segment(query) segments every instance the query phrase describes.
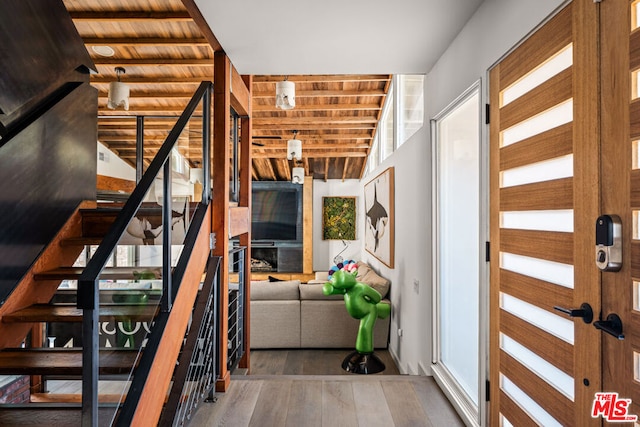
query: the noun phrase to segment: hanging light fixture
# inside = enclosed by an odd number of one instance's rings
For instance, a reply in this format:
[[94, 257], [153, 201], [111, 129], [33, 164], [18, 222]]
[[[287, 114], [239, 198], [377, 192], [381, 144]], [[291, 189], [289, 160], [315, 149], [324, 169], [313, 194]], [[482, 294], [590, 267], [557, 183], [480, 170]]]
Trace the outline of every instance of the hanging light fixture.
[[296, 167], [292, 168], [292, 183], [299, 184], [303, 184], [304, 182], [305, 171], [304, 167]]
[[277, 108], [285, 110], [293, 109], [295, 106], [295, 86], [294, 82], [289, 81], [286, 76], [284, 81], [278, 82], [276, 84], [276, 99], [275, 103]]
[[302, 144], [301, 140], [297, 139], [297, 135], [298, 131], [294, 129], [293, 134], [293, 139], [288, 140], [287, 145], [287, 159], [290, 160], [294, 159], [298, 161], [302, 159]]
[[116, 67], [115, 70], [117, 78], [117, 81], [114, 81], [109, 84], [108, 103], [107, 105], [109, 109], [116, 109], [121, 106], [126, 110], [129, 110], [129, 101], [130, 89], [128, 85], [120, 81], [121, 74], [125, 74], [126, 70], [121, 67]]

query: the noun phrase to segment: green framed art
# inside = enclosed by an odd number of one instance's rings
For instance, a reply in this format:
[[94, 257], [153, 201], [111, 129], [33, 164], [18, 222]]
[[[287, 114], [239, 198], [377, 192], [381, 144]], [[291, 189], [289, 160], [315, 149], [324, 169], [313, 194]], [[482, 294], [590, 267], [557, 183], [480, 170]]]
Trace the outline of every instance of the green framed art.
[[323, 240], [356, 240], [356, 197], [323, 197], [323, 223], [322, 235]]

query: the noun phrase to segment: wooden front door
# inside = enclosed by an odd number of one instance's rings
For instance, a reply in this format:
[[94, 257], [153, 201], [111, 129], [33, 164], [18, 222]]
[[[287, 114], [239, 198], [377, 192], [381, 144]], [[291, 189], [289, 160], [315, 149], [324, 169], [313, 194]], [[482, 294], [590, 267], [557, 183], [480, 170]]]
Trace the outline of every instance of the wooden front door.
[[594, 223], [600, 212], [600, 120], [598, 40], [599, 24], [599, 5], [591, 0], [575, 0], [559, 12], [490, 70], [491, 296], [490, 307], [490, 422], [491, 426], [506, 425], [583, 426], [600, 425], [601, 420], [590, 416], [595, 392], [601, 391], [601, 351], [602, 333], [575, 315], [583, 304], [589, 304], [597, 318], [600, 312], [600, 273], [594, 262]]
[[623, 340], [605, 333], [602, 337], [603, 372], [602, 391], [617, 393], [617, 411], [609, 413], [604, 398], [597, 410], [599, 416], [614, 421], [628, 421], [640, 414], [640, 238], [639, 222], [640, 202], [640, 178], [638, 142], [640, 138], [640, 98], [637, 72], [640, 68], [640, 27], [638, 12], [640, 0], [608, 0], [600, 4], [601, 36], [601, 129], [602, 140], [601, 184], [602, 214], [616, 214], [621, 218], [623, 239], [622, 266], [620, 272], [602, 272], [602, 316], [603, 320], [614, 314], [621, 319]]
[[[491, 280], [491, 425], [600, 425], [604, 422], [634, 422], [640, 413], [640, 17], [640, 0], [574, 0], [491, 70], [491, 203], [492, 253]], [[622, 263], [619, 271], [600, 271], [595, 264], [595, 219], [604, 214], [621, 218]], [[574, 316], [569, 325], [560, 320], [563, 312], [579, 308], [586, 302], [593, 308], [594, 318], [590, 323]], [[514, 91], [534, 70], [543, 71], [541, 80]], [[548, 67], [562, 55], [571, 56], [571, 64]], [[560, 120], [558, 106], [564, 104], [572, 114]], [[528, 122], [524, 131], [517, 126]], [[565, 222], [570, 216], [572, 227]]]

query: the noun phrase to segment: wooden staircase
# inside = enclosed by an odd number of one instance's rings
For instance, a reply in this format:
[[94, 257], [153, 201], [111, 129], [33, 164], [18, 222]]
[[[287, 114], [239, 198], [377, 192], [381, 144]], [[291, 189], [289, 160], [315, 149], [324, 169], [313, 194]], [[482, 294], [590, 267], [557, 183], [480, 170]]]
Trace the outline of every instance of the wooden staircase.
[[[11, 303], [11, 298], [4, 304], [12, 310], [0, 309], [0, 336], [28, 330], [31, 334], [15, 337], [14, 342], [32, 344], [27, 348], [17, 346], [2, 348], [0, 352], [0, 375], [27, 375], [32, 377], [32, 397], [30, 403], [19, 405], [0, 405], [0, 425], [35, 425], [37, 420], [42, 421], [37, 425], [80, 425], [81, 393], [49, 393], [46, 386], [47, 378], [77, 380], [82, 374], [82, 348], [46, 347], [47, 325], [54, 323], [72, 324], [82, 322], [84, 312], [72, 303], [52, 303], [58, 287], [52, 287], [51, 282], [60, 283], [64, 280], [78, 280], [84, 268], [71, 265], [57, 265], [50, 268], [38, 270], [42, 263], [36, 262], [28, 278], [29, 292], [17, 288], [14, 292], [20, 301]], [[159, 290], [140, 289], [140, 281], [136, 279], [136, 272], [143, 270], [160, 270], [153, 266], [106, 267], [99, 279], [115, 283], [125, 281], [117, 290], [107, 289], [103, 298], [101, 293], [99, 315], [100, 322], [112, 322], [114, 328], [118, 325], [131, 325], [141, 322], [151, 323], [158, 312]], [[80, 227], [67, 226], [41, 256], [50, 259], [71, 259], [68, 255], [60, 257], [55, 251], [82, 253], [86, 246], [99, 244], [116, 217], [118, 209], [78, 209]], [[131, 371], [139, 359], [139, 341], [133, 347], [121, 348], [101, 348], [99, 356], [99, 374], [110, 379], [122, 381], [122, 393], [100, 395], [98, 399], [101, 404], [99, 419], [108, 425], [125, 393]], [[155, 214], [148, 208], [146, 214]], [[75, 235], [79, 229], [81, 235]]]

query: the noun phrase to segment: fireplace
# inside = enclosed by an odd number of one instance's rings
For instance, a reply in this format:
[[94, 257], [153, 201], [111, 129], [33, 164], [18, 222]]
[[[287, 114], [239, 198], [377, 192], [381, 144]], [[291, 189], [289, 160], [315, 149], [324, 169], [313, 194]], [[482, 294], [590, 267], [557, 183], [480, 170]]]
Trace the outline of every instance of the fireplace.
[[278, 271], [278, 248], [274, 247], [251, 247], [251, 271], [258, 272], [274, 272]]

